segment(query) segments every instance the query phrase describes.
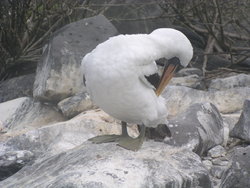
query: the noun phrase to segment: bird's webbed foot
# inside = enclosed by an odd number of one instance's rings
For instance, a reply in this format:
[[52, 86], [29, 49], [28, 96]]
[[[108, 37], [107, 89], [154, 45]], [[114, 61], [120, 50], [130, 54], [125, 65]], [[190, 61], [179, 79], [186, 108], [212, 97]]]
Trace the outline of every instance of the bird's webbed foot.
[[91, 138], [88, 140], [91, 141], [93, 143], [97, 144], [104, 143], [115, 142], [122, 136], [120, 135], [116, 135], [112, 134], [114, 135], [102, 135]]
[[126, 122], [122, 122], [122, 134], [120, 135], [114, 135], [116, 134], [108, 135], [102, 135], [91, 138], [88, 140], [91, 141], [93, 143], [98, 144], [102, 143], [117, 142], [121, 139], [124, 139], [130, 136], [128, 135], [127, 131]]
[[141, 138], [136, 138], [126, 137], [122, 137], [124, 138], [120, 138], [118, 142], [118, 145], [126, 149], [134, 151], [138, 151], [141, 147], [143, 143], [144, 137], [143, 139]]
[[140, 135], [136, 138], [132, 138], [128, 136], [129, 137], [121, 137], [118, 141], [118, 145], [126, 149], [134, 151], [138, 151], [141, 147], [143, 143], [145, 136], [145, 129], [146, 129], [144, 125], [141, 126]]
[[134, 151], [138, 151], [141, 147], [143, 143], [145, 135], [145, 127], [146, 126], [142, 125], [140, 130], [140, 134], [137, 138], [133, 138], [128, 135], [127, 130], [126, 123], [124, 122], [122, 122], [122, 134], [120, 135], [102, 135], [91, 138], [88, 140], [96, 144], [112, 142], [117, 142], [119, 146], [120, 146], [126, 149]]

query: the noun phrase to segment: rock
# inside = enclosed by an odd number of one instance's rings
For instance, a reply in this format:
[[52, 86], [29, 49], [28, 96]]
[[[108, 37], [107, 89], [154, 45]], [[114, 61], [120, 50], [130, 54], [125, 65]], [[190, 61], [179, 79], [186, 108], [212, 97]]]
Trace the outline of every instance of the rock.
[[[93, 11], [100, 12], [100, 10], [104, 10], [102, 12], [105, 16], [111, 20], [120, 33], [127, 34], [144, 33], [148, 33], [152, 31], [157, 28], [170, 27], [171, 24], [169, 18], [166, 17], [164, 18], [160, 16], [165, 13], [159, 4], [162, 1], [156, 0], [147, 0], [145, 3], [140, 0], [125, 0], [115, 1], [109, 0], [105, 1], [99, 0], [94, 1], [89, 1], [88, 5], [91, 9], [90, 14], [93, 14]], [[113, 6], [106, 6], [111, 5]], [[98, 6], [95, 5], [98, 4]], [[136, 12], [135, 10], [136, 7]]]
[[[174, 148], [163, 143], [148, 141], [144, 143], [142, 149], [137, 152], [132, 152], [119, 147], [115, 143], [103, 144], [92, 144], [86, 140], [99, 134], [119, 134], [121, 130], [121, 126], [112, 118], [100, 110], [92, 110], [80, 114], [71, 120], [42, 127], [11, 138], [3, 142], [0, 142], [0, 153], [8, 153], [21, 150], [27, 150], [33, 153], [32, 164], [25, 166], [18, 172], [0, 183], [0, 187], [32, 187], [41, 186], [63, 187], [71, 185], [74, 187], [94, 186], [99, 187], [118, 187], [126, 187], [165, 186], [173, 186], [200, 187], [211, 187], [211, 183], [206, 170], [203, 166], [198, 156], [190, 151], [180, 148]], [[133, 127], [129, 127], [129, 134], [136, 137], [137, 131]]]
[[33, 157], [33, 153], [32, 153], [29, 151], [23, 150], [19, 150], [21, 151], [15, 151], [7, 152], [3, 154], [0, 153], [0, 181], [1, 181], [20, 170], [21, 168], [31, 161], [32, 161]]
[[185, 68], [181, 69], [181, 70], [177, 72], [176, 76], [182, 77], [186, 76], [195, 75], [199, 76], [203, 76], [203, 74], [201, 70], [202, 69], [194, 68]]
[[239, 62], [239, 66], [240, 65], [244, 67], [250, 67], [250, 58], [248, 58], [243, 61]]
[[92, 144], [88, 142], [83, 143], [82, 145], [71, 150], [66, 151], [45, 159], [36, 160], [32, 166], [26, 166], [18, 172], [4, 181], [0, 182], [0, 187], [10, 188], [13, 187], [62, 187], [96, 187], [100, 188], [107, 187], [155, 187], [180, 187], [191, 188], [195, 187], [210, 188], [212, 187], [207, 171], [203, 166], [198, 156], [189, 150], [178, 149], [172, 148], [162, 143], [147, 141], [138, 152], [132, 152], [117, 146], [113, 143], [101, 144]]
[[235, 125], [238, 121], [241, 114], [239, 110], [238, 112], [227, 114], [221, 114], [223, 119], [224, 125], [228, 127], [229, 131], [231, 131], [234, 127]]
[[[0, 143], [0, 149], [2, 148], [2, 152], [6, 152], [20, 150], [28, 150], [34, 153], [35, 159], [42, 155], [50, 156], [55, 155], [61, 152], [71, 149], [80, 145], [85, 141], [94, 136], [102, 134], [120, 134], [121, 130], [121, 125], [118, 123], [111, 117], [102, 111], [98, 110], [92, 110], [85, 113], [80, 114], [74, 118], [68, 121], [47, 125], [37, 129], [31, 130], [24, 132], [22, 130], [20, 135], [18, 132], [13, 132], [13, 134], [9, 134], [10, 138]], [[132, 137], [137, 135], [137, 130], [133, 126], [128, 128], [129, 133]]]
[[212, 56], [208, 56], [208, 60], [206, 70], [211, 71], [211, 70], [215, 70], [221, 67], [227, 67], [233, 63], [229, 60], [219, 55], [214, 55]]
[[169, 116], [175, 116], [179, 113], [184, 111], [185, 110], [191, 105], [195, 103], [210, 102], [214, 104], [218, 109], [221, 113], [232, 113], [242, 109], [245, 100], [250, 98], [250, 88], [245, 87], [229, 89], [221, 91], [205, 91], [197, 90], [190, 88], [182, 86], [168, 86], [165, 90], [162, 95], [166, 100], [166, 105], [169, 111]]
[[184, 112], [179, 115], [173, 119], [169, 120], [168, 126], [172, 134], [172, 138], [166, 138], [165, 141], [168, 144], [176, 146], [182, 146], [191, 149], [198, 154], [201, 155], [208, 150], [213, 147], [219, 144], [223, 144], [223, 122], [220, 114], [217, 109], [213, 104], [209, 103], [204, 103], [202, 104], [195, 104], [191, 106]]
[[[209, 55], [208, 58], [206, 69], [208, 71], [216, 70], [221, 67], [227, 67], [231, 65], [232, 63], [231, 61], [219, 55]], [[189, 66], [197, 68], [202, 69], [203, 65], [204, 57], [204, 47], [199, 47], [193, 46], [194, 48], [194, 54], [191, 62], [190, 62]]]
[[250, 75], [243, 74], [239, 74], [237, 75], [236, 75], [224, 78], [219, 78], [213, 79], [209, 85], [209, 90], [222, 90], [231, 89], [237, 87], [250, 87]]
[[226, 150], [220, 145], [217, 146], [213, 148], [208, 151], [208, 156], [213, 157], [211, 158], [216, 158], [220, 157], [225, 156], [226, 152]]
[[3, 80], [0, 84], [0, 103], [4, 102], [17, 98], [27, 96], [32, 96], [33, 92], [33, 85], [35, 77], [35, 74], [30, 74], [26, 75], [17, 77], [4, 81]]
[[222, 166], [226, 166], [230, 163], [229, 162], [228, 160], [223, 160], [220, 158], [214, 158], [216, 159], [212, 159], [212, 164], [215, 165]]
[[2, 123], [5, 129], [18, 129], [20, 130], [26, 128], [33, 127], [37, 127], [51, 123], [52, 123], [65, 120], [64, 117], [51, 106], [43, 104], [29, 97], [23, 97], [8, 101], [0, 104], [0, 120]]
[[65, 117], [70, 118], [71, 118], [79, 114], [84, 111], [88, 110], [94, 107], [94, 106], [88, 94], [86, 93], [79, 93], [71, 97], [67, 98], [63, 100], [58, 103], [58, 107], [62, 112]]
[[229, 169], [225, 171], [225, 172], [222, 177], [222, 181], [220, 185], [220, 188], [245, 188], [250, 187], [250, 162], [249, 164], [250, 158], [250, 146], [246, 147], [234, 148], [234, 152], [232, 158], [232, 164], [231, 164]]
[[250, 142], [250, 100], [246, 100], [244, 103], [244, 105], [242, 113], [239, 120], [236, 124], [233, 129], [230, 133], [230, 136], [242, 139], [248, 142]]
[[40, 62], [38, 63], [33, 95], [38, 99], [56, 102], [73, 95], [80, 91], [85, 86], [81, 85], [83, 81], [80, 69], [80, 64], [83, 56], [94, 48], [100, 43], [117, 34], [117, 31], [111, 23], [102, 15], [100, 15], [93, 17], [84, 19], [67, 25], [55, 32], [45, 49]]
[[202, 78], [197, 75], [188, 75], [190, 76], [178, 77], [173, 77], [170, 82], [169, 84], [172, 85], [184, 86], [196, 89], [205, 89], [205, 84]]
[[213, 165], [211, 161], [209, 160], [203, 160], [202, 162], [205, 167], [206, 167], [208, 171], [210, 171]]
[[212, 176], [217, 178], [220, 179], [221, 179], [222, 175], [226, 169], [225, 167], [219, 166], [213, 166], [210, 171]]

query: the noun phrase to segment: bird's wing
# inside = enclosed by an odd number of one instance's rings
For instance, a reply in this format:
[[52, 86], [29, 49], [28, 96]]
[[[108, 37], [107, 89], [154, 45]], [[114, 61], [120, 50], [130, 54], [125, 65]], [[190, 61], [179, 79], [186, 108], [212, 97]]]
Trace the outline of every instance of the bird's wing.
[[160, 81], [160, 75], [158, 73], [158, 69], [156, 63], [157, 62], [152, 62], [151, 64], [145, 65], [142, 67], [141, 68], [141, 73], [139, 77], [140, 81], [146, 86], [150, 88], [155, 90], [158, 86]]
[[157, 73], [154, 74], [146, 76], [148, 75], [144, 75], [139, 77], [139, 78], [142, 82], [144, 84], [148, 87], [152, 89], [156, 90], [157, 86], [158, 87], [160, 80], [160, 75]]
[[80, 71], [80, 73], [84, 86], [86, 86], [86, 81], [85, 76], [86, 72], [85, 68], [86, 70], [86, 63], [88, 62], [88, 58], [90, 53], [89, 53], [87, 54], [83, 57], [83, 58], [81, 62]]

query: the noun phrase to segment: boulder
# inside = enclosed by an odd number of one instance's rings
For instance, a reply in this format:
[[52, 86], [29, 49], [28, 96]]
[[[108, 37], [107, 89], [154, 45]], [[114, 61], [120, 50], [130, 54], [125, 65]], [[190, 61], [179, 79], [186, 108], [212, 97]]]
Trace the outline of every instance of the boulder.
[[[208, 55], [208, 58], [206, 68], [207, 71], [217, 70], [219, 68], [223, 67], [227, 67], [231, 65], [232, 63], [231, 61], [227, 59], [220, 55]], [[189, 65], [189, 66], [201, 69], [203, 68], [204, 54], [204, 48], [192, 46], [194, 47], [194, 54], [192, 60]]]
[[169, 84], [171, 85], [184, 86], [196, 89], [205, 89], [205, 83], [202, 77], [199, 76], [195, 74], [194, 75], [190, 75], [181, 77], [173, 77], [170, 82]]
[[209, 90], [222, 90], [231, 89], [237, 87], [250, 87], [250, 75], [244, 74], [238, 74], [236, 75], [224, 78], [217, 78], [212, 80], [209, 85]]
[[[32, 187], [40, 186], [65, 187], [69, 186], [78, 187], [148, 187], [160, 186], [169, 187], [173, 187], [180, 186], [188, 188], [197, 187], [212, 187], [208, 174], [199, 157], [191, 151], [184, 148], [178, 148], [167, 145], [163, 143], [151, 141], [145, 141], [141, 149], [137, 152], [128, 151], [118, 146], [114, 143], [102, 144], [92, 144], [86, 140], [99, 134], [119, 134], [121, 130], [121, 126], [112, 118], [100, 110], [92, 110], [80, 114], [74, 118], [68, 121], [42, 127], [11, 138], [5, 141], [0, 143], [0, 153], [6, 156], [9, 153], [14, 153], [21, 150], [26, 151], [33, 154], [32, 162], [27, 165], [10, 177], [0, 182], [0, 187]], [[139, 133], [133, 126], [128, 129], [130, 136], [135, 136]]]
[[94, 105], [89, 96], [87, 93], [79, 93], [71, 97], [67, 98], [63, 100], [58, 103], [58, 107], [62, 112], [64, 116], [70, 119], [71, 118], [79, 114], [84, 111], [88, 110], [94, 107]]
[[[139, 0], [121, 0], [117, 1], [109, 0], [104, 1], [102, 0], [95, 0], [88, 3], [89, 8], [94, 11], [98, 11], [102, 10], [102, 12], [105, 16], [111, 20], [120, 33], [126, 34], [143, 33], [148, 33], [152, 31], [157, 28], [164, 27], [170, 27], [171, 23], [168, 17], [163, 18], [162, 15], [165, 12], [160, 5], [163, 2], [160, 0], [147, 0], [146, 2]], [[93, 14], [91, 10], [90, 14]], [[98, 6], [95, 5], [98, 4]]]
[[206, 70], [211, 71], [211, 70], [215, 70], [221, 67], [227, 67], [231, 65], [232, 63], [231, 61], [227, 59], [222, 56], [218, 55], [208, 55], [208, 60]]
[[202, 69], [194, 68], [184, 68], [182, 69], [176, 73], [176, 76], [182, 77], [186, 76], [195, 75], [199, 76], [203, 76], [203, 74], [201, 70]]
[[[19, 130], [8, 132], [5, 134], [1, 135], [0, 150], [0, 167], [3, 167], [1, 172], [0, 168], [0, 179], [4, 179], [12, 175], [22, 168], [25, 164], [30, 163], [39, 158], [49, 157], [76, 147], [80, 145], [89, 138], [95, 136], [99, 134], [119, 134], [121, 131], [121, 126], [112, 118], [106, 114], [102, 111], [98, 110], [92, 111], [94, 110], [83, 113], [69, 121], [62, 122], [41, 127], [36, 129], [30, 130]], [[131, 135], [135, 136], [137, 133], [135, 129], [129, 128], [128, 130]], [[20, 152], [30, 153], [32, 155], [24, 155], [27, 157], [23, 158], [20, 154], [19, 156]]]
[[208, 156], [213, 158], [217, 158], [220, 157], [225, 156], [226, 152], [226, 150], [220, 145], [214, 147], [208, 151]]
[[244, 68], [248, 67], [246, 68], [250, 67], [250, 58], [249, 57], [243, 61], [239, 62], [238, 64], [242, 66]]
[[250, 158], [250, 146], [246, 146], [248, 147], [244, 147], [234, 148], [233, 152], [232, 161], [232, 162], [230, 166], [227, 171], [223, 174], [222, 179], [220, 186], [220, 188], [245, 188], [250, 187], [250, 162], [249, 164]]
[[28, 96], [32, 96], [33, 94], [33, 85], [35, 78], [35, 74], [30, 74], [22, 76], [16, 77], [15, 77], [5, 81], [2, 81], [0, 84], [0, 103], [4, 102], [21, 97]]
[[[10, 138], [3, 141], [2, 144], [0, 141], [0, 153], [4, 153], [12, 151], [25, 150], [31, 151], [33, 153], [35, 158], [37, 158], [42, 155], [50, 156], [55, 155], [59, 153], [73, 148], [80, 145], [85, 141], [92, 137], [102, 134], [120, 134], [121, 130], [121, 126], [119, 122], [118, 122], [108, 115], [102, 111], [97, 109], [98, 110], [93, 110], [80, 114], [71, 120], [48, 125], [33, 130], [29, 130], [25, 132], [22, 130], [20, 135], [18, 132], [13, 132], [9, 133]], [[137, 135], [137, 130], [133, 126], [128, 129], [130, 135], [135, 136]]]
[[245, 141], [250, 142], [250, 100], [246, 100], [244, 103], [243, 111], [242, 112], [239, 120], [236, 124], [233, 129], [230, 133], [230, 136], [242, 139]]
[[169, 116], [176, 116], [178, 113], [183, 112], [192, 104], [196, 103], [209, 102], [213, 103], [218, 109], [221, 113], [232, 113], [242, 109], [243, 108], [243, 104], [246, 99], [250, 99], [250, 88], [246, 87], [243, 87], [230, 89], [219, 91], [203, 91], [190, 88], [182, 86], [168, 86], [165, 90], [162, 95], [166, 100], [166, 105], [168, 109], [169, 113]]
[[26, 128], [37, 127], [51, 123], [52, 123], [65, 120], [61, 113], [60, 113], [52, 106], [44, 104], [29, 97], [23, 97], [2, 103], [0, 103], [0, 120], [2, 124], [5, 129], [13, 129], [11, 130], [17, 129], [21, 130]]
[[171, 138], [165, 138], [165, 143], [175, 146], [182, 146], [191, 149], [198, 154], [201, 155], [210, 149], [215, 146], [223, 143], [224, 137], [224, 130], [222, 118], [216, 107], [210, 103], [204, 103], [200, 104], [196, 104], [192, 105], [184, 112], [179, 115], [173, 119], [169, 120], [168, 126], [171, 132], [172, 136]]
[[227, 114], [221, 114], [223, 119], [224, 124], [227, 128], [228, 126], [229, 131], [231, 131], [234, 127], [235, 125], [238, 121], [240, 117], [241, 113], [241, 111], [238, 111], [238, 112]]
[[177, 149], [170, 147], [163, 143], [149, 141], [144, 143], [141, 149], [137, 152], [128, 151], [120, 147], [113, 143], [101, 144], [92, 144], [88, 142], [83, 143], [82, 145], [50, 157], [37, 160], [32, 165], [23, 167], [20, 171], [0, 183], [0, 187], [10, 188], [15, 187], [67, 187], [94, 187], [98, 188], [119, 187], [132, 187], [136, 188], [145, 187], [179, 187], [192, 188], [197, 187], [208, 188], [212, 187], [207, 170], [202, 164], [199, 156], [188, 150], [182, 149]]
[[20, 169], [31, 161], [33, 160], [33, 153], [32, 153], [29, 151], [23, 150], [19, 150], [21, 151], [14, 151], [8, 152], [1, 154], [0, 152], [0, 181], [7, 178], [8, 177], [20, 170]]
[[67, 25], [55, 32], [46, 46], [41, 59], [37, 67], [37, 71], [34, 86], [34, 90], [33, 94], [35, 98], [48, 101], [56, 102], [73, 95], [80, 91], [83, 86], [83, 80], [80, 69], [81, 61], [83, 57], [100, 43], [106, 40], [110, 37], [118, 34], [114, 26], [102, 15], [99, 15], [94, 17], [84, 19]]

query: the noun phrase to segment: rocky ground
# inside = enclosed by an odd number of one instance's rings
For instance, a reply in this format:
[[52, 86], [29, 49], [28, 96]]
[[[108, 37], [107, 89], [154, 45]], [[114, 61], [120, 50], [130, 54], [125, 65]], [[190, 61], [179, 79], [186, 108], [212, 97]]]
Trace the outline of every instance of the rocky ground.
[[[117, 146], [113, 143], [95, 145], [86, 140], [96, 135], [117, 133], [121, 131], [120, 122], [106, 114], [92, 103], [82, 83], [82, 76], [79, 68], [82, 57], [93, 49], [96, 45], [110, 37], [118, 34], [116, 28], [103, 16], [96, 16], [67, 25], [55, 33], [44, 49], [43, 57], [37, 66], [37, 73], [7, 80], [0, 84], [0, 187], [88, 187], [92, 188], [111, 187], [125, 187], [208, 188], [243, 188], [250, 187], [250, 75], [237, 73], [225, 76], [218, 76], [208, 81], [204, 79], [202, 72], [197, 68], [187, 68], [180, 71], [163, 93], [169, 112], [169, 126], [172, 136], [159, 141], [153, 134], [144, 143], [141, 150], [134, 152], [128, 151]], [[137, 125], [130, 125], [129, 134], [135, 137], [138, 133]]]

